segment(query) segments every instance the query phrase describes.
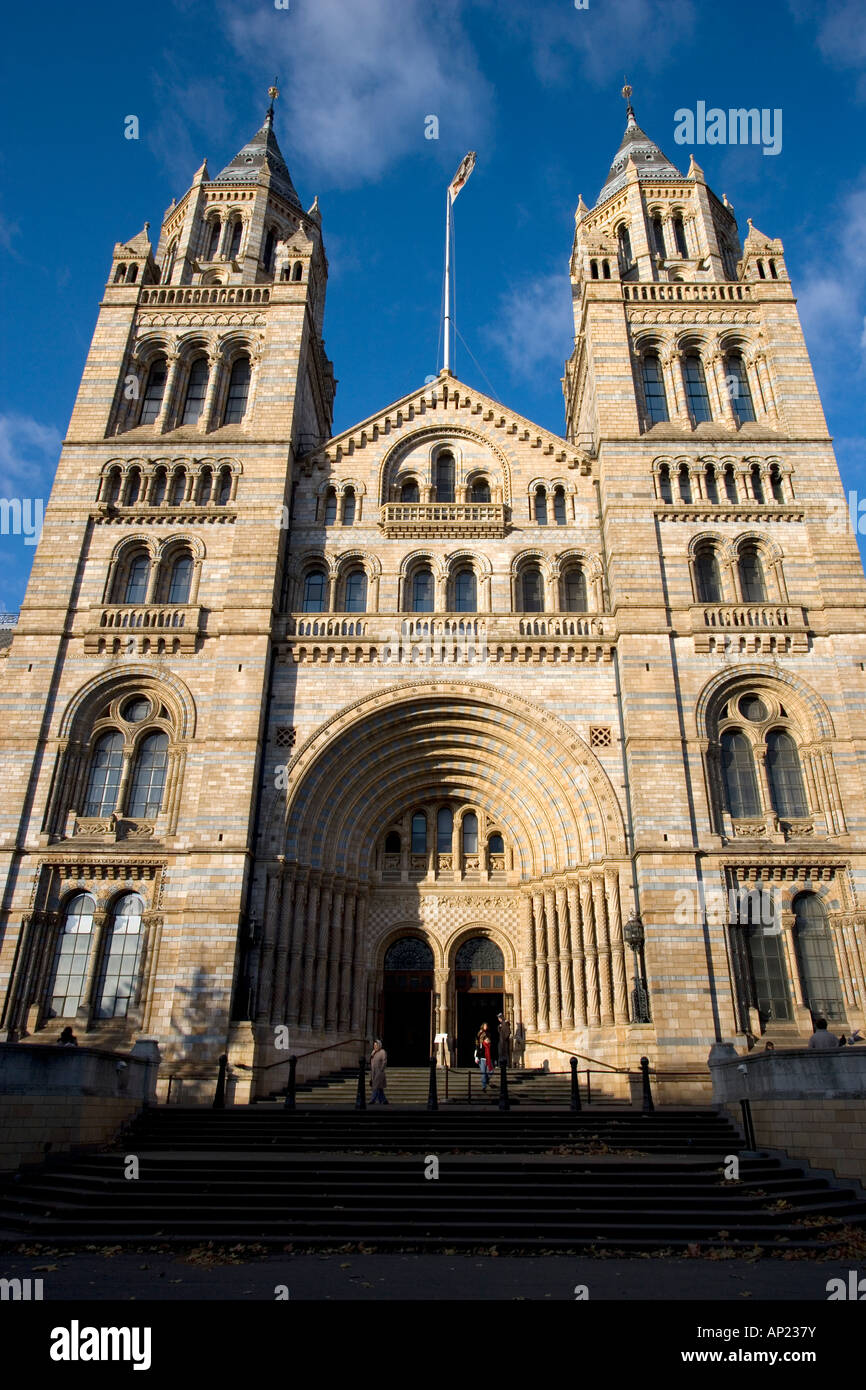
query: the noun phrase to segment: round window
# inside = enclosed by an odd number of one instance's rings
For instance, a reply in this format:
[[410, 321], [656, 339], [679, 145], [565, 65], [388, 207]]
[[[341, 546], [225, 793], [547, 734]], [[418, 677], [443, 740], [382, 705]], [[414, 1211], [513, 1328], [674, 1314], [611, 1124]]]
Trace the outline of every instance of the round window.
[[739, 709], [742, 716], [746, 719], [753, 722], [759, 722], [767, 718], [769, 711], [763, 700], [755, 694], [749, 694], [742, 697], [739, 702]]
[[143, 697], [134, 697], [126, 703], [121, 712], [124, 719], [131, 723], [139, 722], [147, 718], [151, 710], [151, 705], [149, 700]]

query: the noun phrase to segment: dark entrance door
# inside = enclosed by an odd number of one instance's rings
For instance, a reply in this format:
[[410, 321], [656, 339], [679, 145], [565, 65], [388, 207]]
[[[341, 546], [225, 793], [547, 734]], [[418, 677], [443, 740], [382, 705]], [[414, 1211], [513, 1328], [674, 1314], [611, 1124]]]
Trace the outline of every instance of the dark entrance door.
[[493, 1061], [496, 1062], [498, 1042], [498, 1013], [503, 1012], [504, 960], [501, 951], [495, 942], [485, 937], [473, 937], [463, 943], [458, 950], [455, 961], [457, 1000], [457, 1062], [461, 1067], [474, 1065], [475, 1039], [482, 1023], [486, 1021], [491, 1039]]
[[434, 954], [425, 941], [414, 937], [406, 937], [394, 942], [386, 953], [384, 964], [384, 1010], [382, 1040], [391, 1066], [421, 1066], [429, 1062], [432, 1052], [431, 1020]]

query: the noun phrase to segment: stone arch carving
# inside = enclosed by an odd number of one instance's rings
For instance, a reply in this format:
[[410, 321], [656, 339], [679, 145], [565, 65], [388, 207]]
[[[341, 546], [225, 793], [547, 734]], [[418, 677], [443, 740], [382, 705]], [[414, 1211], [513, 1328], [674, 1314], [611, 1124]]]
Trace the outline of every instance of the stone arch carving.
[[[403, 482], [402, 463], [414, 450], [427, 445], [427, 463], [428, 473], [433, 449], [437, 447], [465, 440], [481, 445], [490, 455], [492, 464], [487, 473], [494, 473], [498, 469], [499, 476], [489, 476], [491, 489], [501, 485], [504, 503], [510, 504], [512, 499], [511, 467], [505, 454], [497, 444], [483, 433], [460, 425], [455, 426], [435, 425], [416, 430], [395, 441], [385, 453], [379, 466], [378, 491], [380, 503], [391, 501], [392, 490], [399, 474]], [[417, 479], [421, 487], [430, 485], [430, 477], [419, 477], [422, 470], [410, 465], [407, 475]], [[458, 485], [466, 482], [462, 461], [456, 458], [459, 468]], [[479, 472], [482, 466], [473, 462], [470, 471]]]

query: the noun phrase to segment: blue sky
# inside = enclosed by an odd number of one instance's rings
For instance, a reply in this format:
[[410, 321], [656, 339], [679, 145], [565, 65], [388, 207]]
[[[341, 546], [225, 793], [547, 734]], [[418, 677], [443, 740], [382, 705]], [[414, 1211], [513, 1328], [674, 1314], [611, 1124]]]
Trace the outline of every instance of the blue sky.
[[[262, 122], [271, 79], [278, 72], [277, 134], [303, 203], [319, 195], [330, 275], [324, 334], [338, 380], [335, 432], [417, 387], [438, 369], [445, 187], [467, 149], [478, 151], [477, 168], [455, 207], [457, 325], [471, 352], [457, 341], [457, 374], [551, 430], [564, 429], [560, 376], [572, 343], [568, 267], [577, 198], [594, 203], [624, 129], [623, 75], [628, 74], [639, 123], [685, 172], [690, 149], [673, 141], [676, 109], [706, 105], [782, 109], [781, 153], [764, 157], [759, 146], [706, 146], [695, 151], [712, 188], [732, 200], [743, 236], [748, 215], [760, 230], [782, 238], [845, 485], [866, 498], [866, 171], [861, 142], [866, 103], [866, 6], [863, 1], [749, 0], [592, 0], [580, 11], [568, 0], [294, 0], [278, 11], [273, 0], [151, 0], [145, 16], [96, 0], [83, 6], [14, 6], [6, 18], [0, 231], [3, 260], [0, 349], [0, 497], [47, 498], [115, 244], [150, 222], [154, 241], [165, 207], [184, 192], [204, 155], [217, 172]], [[34, 551], [21, 535], [0, 535], [0, 606], [14, 611], [21, 602]], [[124, 139], [124, 119], [139, 116], [139, 140]], [[424, 139], [428, 115], [439, 117], [439, 140]]]

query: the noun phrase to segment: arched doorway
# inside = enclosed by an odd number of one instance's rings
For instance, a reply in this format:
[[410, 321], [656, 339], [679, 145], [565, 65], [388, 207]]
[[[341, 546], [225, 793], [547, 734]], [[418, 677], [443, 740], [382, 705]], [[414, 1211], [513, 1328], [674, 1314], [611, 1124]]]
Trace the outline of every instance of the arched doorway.
[[497, 1014], [503, 1011], [505, 968], [503, 953], [497, 944], [488, 937], [474, 936], [461, 943], [455, 959], [457, 1065], [472, 1065], [474, 1060], [475, 1039], [482, 1022], [487, 1022], [494, 1049], [495, 1059], [498, 1034]]
[[394, 941], [386, 950], [384, 962], [383, 1018], [381, 1032], [389, 1063], [396, 1066], [420, 1066], [428, 1062], [432, 1054], [432, 1003], [434, 983], [434, 957], [431, 947], [420, 938], [407, 936]]

